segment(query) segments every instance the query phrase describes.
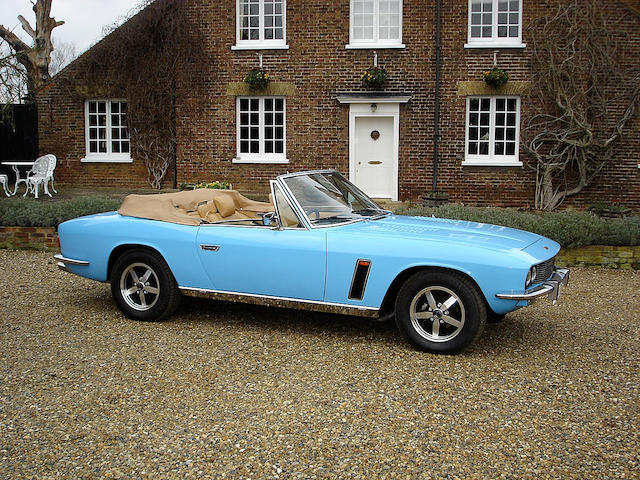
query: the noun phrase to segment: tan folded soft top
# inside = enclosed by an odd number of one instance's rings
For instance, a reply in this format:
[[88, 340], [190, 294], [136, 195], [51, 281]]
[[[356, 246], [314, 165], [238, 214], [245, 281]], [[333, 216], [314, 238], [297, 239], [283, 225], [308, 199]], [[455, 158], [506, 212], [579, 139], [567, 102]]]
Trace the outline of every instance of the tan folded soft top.
[[258, 218], [256, 213], [264, 213], [273, 211], [273, 205], [269, 203], [253, 201], [243, 196], [235, 190], [197, 189], [195, 190], [161, 194], [143, 195], [127, 195], [118, 211], [120, 215], [163, 221], [185, 225], [199, 225], [202, 221], [213, 222], [228, 220], [240, 220]]

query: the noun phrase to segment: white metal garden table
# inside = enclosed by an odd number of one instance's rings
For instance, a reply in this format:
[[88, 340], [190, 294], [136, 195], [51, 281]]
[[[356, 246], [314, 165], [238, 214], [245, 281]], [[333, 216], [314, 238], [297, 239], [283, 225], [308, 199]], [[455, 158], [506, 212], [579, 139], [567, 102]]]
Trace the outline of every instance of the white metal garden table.
[[17, 192], [19, 183], [24, 183], [28, 190], [27, 177], [21, 177], [19, 167], [27, 167], [31, 168], [35, 163], [32, 161], [8, 161], [6, 162], [2, 162], [2, 165], [11, 166], [16, 175], [16, 179], [14, 191], [13, 191], [12, 195], [15, 195]]

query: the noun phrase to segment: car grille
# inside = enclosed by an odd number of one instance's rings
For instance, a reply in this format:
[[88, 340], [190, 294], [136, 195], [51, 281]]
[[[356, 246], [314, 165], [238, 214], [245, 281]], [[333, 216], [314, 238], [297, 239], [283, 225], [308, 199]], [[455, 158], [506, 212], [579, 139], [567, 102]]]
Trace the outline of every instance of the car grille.
[[553, 274], [554, 270], [555, 261], [555, 257], [553, 257], [548, 260], [539, 264], [535, 265], [536, 274], [532, 283], [538, 283], [546, 280]]

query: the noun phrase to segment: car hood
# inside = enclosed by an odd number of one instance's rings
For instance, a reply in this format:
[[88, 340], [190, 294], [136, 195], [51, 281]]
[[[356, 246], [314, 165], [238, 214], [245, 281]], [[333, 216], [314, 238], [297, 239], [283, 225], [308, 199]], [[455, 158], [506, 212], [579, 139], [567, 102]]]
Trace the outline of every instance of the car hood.
[[430, 217], [413, 217], [391, 215], [375, 220], [368, 220], [343, 226], [346, 231], [360, 234], [408, 239], [416, 239], [451, 244], [471, 245], [499, 251], [512, 250], [523, 250], [537, 242], [543, 239], [553, 242], [540, 235], [512, 228], [488, 224]]

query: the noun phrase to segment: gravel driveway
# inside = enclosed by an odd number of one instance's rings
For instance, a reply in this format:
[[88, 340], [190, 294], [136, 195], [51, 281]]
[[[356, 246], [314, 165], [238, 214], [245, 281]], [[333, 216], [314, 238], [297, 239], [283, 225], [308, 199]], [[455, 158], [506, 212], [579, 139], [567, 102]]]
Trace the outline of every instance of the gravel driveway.
[[124, 318], [111, 301], [109, 287], [58, 271], [49, 253], [0, 251], [0, 478], [127, 478], [367, 478], [519, 478], [640, 478], [640, 273], [574, 268], [572, 282], [557, 307], [544, 301], [511, 314], [499, 325], [489, 325], [477, 345], [461, 356], [437, 356], [415, 351], [401, 340], [393, 324], [373, 324], [361, 319], [184, 298], [177, 316], [163, 323], [137, 323]]

